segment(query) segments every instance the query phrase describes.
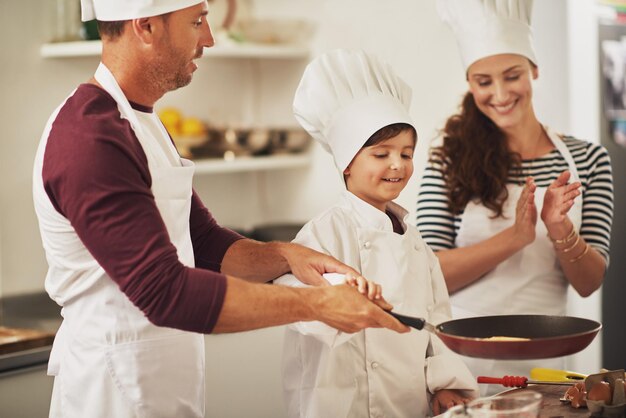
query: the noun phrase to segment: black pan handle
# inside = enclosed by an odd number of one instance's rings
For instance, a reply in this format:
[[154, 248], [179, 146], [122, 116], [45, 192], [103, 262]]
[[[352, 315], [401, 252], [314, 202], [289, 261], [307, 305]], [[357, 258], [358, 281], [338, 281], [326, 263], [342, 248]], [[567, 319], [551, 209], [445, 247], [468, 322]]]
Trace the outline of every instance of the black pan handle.
[[400, 322], [405, 325], [412, 327], [418, 330], [422, 330], [424, 327], [426, 322], [424, 318], [419, 318], [402, 315], [394, 312], [388, 311], [389, 314], [394, 317]]

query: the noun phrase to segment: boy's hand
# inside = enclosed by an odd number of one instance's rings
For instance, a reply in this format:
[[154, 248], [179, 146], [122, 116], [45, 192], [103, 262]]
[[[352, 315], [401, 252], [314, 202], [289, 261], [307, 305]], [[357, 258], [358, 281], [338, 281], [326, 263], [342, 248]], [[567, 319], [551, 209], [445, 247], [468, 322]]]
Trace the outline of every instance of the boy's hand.
[[365, 279], [365, 278], [359, 275], [349, 274], [345, 274], [345, 283], [357, 289], [357, 291], [365, 296], [384, 310], [391, 310], [392, 306], [383, 298], [381, 285], [373, 281]]
[[434, 393], [431, 400], [431, 404], [432, 410], [434, 415], [438, 415], [446, 411], [451, 408], [451, 407], [469, 402], [471, 399], [463, 396], [462, 391], [458, 390], [448, 389], [444, 389]]

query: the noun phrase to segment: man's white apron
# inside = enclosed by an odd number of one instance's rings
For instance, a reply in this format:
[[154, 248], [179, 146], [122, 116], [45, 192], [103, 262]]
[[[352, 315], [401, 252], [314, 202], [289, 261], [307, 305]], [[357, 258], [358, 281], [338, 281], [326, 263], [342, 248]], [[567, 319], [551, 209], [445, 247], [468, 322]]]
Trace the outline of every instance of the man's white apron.
[[[46, 288], [56, 300], [63, 300], [63, 280], [72, 278], [75, 284], [77, 273], [89, 285], [77, 298], [65, 301], [62, 312], [64, 320], [55, 340], [47, 372], [55, 377], [50, 417], [151, 417], [204, 417], [204, 340], [202, 335], [152, 325], [145, 316], [119, 289], [117, 285], [96, 262], [74, 233], [64, 245], [72, 245], [71, 260], [54, 260], [54, 253], [48, 255], [50, 265], [64, 266], [56, 276], [46, 278]], [[172, 242], [176, 247], [180, 261], [187, 266], [194, 267], [194, 257], [189, 228], [189, 219], [192, 191], [193, 163], [179, 158], [163, 126], [160, 142], [148, 135], [110, 71], [101, 63], [95, 75], [96, 80], [117, 102], [121, 117], [129, 121], [147, 157], [152, 183], [151, 190]], [[39, 220], [50, 226], [69, 229], [69, 222], [61, 216], [49, 215], [47, 219]], [[41, 202], [36, 194], [44, 191], [35, 186], [35, 200]], [[173, 166], [172, 161], [181, 162]]]

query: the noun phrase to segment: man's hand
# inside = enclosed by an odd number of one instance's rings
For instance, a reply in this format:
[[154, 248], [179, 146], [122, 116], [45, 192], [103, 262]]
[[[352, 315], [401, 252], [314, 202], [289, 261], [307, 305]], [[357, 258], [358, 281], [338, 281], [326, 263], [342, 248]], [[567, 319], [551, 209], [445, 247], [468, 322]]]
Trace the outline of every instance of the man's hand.
[[252, 283], [227, 275], [228, 282], [224, 301], [218, 321], [213, 330], [214, 333], [237, 332], [303, 321], [320, 321], [343, 332], [353, 333], [369, 327], [386, 328], [399, 332], [408, 332], [409, 329], [383, 310], [393, 308], [382, 298], [372, 301], [348, 284], [341, 284], [333, 286], [317, 286], [302, 288], [297, 288], [278, 285], [272, 286]]
[[330, 256], [308, 248], [298, 244], [290, 243], [282, 243], [280, 249], [281, 255], [286, 259], [292, 273], [302, 282], [306, 284], [315, 286], [324, 285], [328, 285], [328, 282], [321, 275], [325, 273], [334, 273], [349, 274], [355, 277], [361, 276], [355, 270]]
[[265, 243], [249, 239], [240, 239], [232, 244], [224, 255], [221, 266], [221, 272], [236, 277], [252, 282], [266, 282], [290, 272], [304, 284], [316, 286], [329, 284], [321, 275], [325, 273], [335, 273], [359, 275], [355, 270], [338, 261], [333, 257], [294, 243], [276, 242]]
[[311, 301], [314, 318], [334, 328], [347, 333], [354, 333], [369, 327], [380, 328], [387, 328], [401, 333], [408, 332], [409, 328], [384, 311], [393, 308], [381, 298], [377, 302], [380, 306], [371, 301], [354, 287], [347, 284], [343, 284], [308, 290], [315, 290], [315, 296]]

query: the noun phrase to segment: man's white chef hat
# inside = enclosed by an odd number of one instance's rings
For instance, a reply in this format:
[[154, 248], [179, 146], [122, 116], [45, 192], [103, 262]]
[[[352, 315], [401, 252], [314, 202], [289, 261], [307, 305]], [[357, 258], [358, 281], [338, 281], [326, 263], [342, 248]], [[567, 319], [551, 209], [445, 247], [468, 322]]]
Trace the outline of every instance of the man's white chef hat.
[[391, 124], [402, 123], [413, 125], [408, 109], [410, 105], [412, 92], [410, 87], [394, 73], [390, 66], [361, 51], [335, 50], [317, 57], [307, 67], [296, 91], [293, 106], [295, 117], [305, 130], [329, 152], [333, 155], [337, 167], [343, 172], [367, 140], [380, 129]]
[[82, 21], [89, 21], [95, 19], [102, 21], [119, 21], [128, 20], [160, 15], [185, 8], [197, 4], [201, 3], [205, 0], [81, 0], [81, 7]]
[[456, 37], [459, 47], [463, 64], [466, 71], [475, 61], [489, 56], [508, 53], [521, 55], [530, 59], [536, 66], [537, 62], [533, 46], [531, 20], [533, 0], [437, 0], [437, 8], [441, 19], [451, 27]]

